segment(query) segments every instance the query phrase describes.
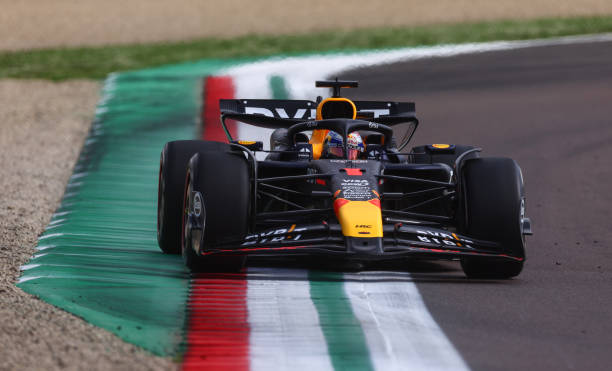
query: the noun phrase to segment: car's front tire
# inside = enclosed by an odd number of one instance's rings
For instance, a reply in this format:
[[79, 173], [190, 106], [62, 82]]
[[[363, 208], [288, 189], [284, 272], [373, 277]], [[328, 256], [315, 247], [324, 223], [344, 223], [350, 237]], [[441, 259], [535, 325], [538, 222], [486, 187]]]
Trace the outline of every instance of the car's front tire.
[[181, 222], [182, 216], [181, 209], [183, 205], [183, 194], [185, 187], [185, 176], [188, 163], [192, 156], [199, 151], [215, 151], [221, 149], [224, 144], [216, 142], [207, 142], [199, 140], [180, 140], [166, 143], [161, 153], [158, 183], [157, 228], [157, 236], [159, 247], [166, 254], [181, 254]]
[[461, 259], [461, 265], [466, 275], [471, 278], [510, 278], [519, 275], [522, 271], [525, 257], [524, 238], [522, 227], [522, 218], [524, 214], [524, 198], [523, 181], [520, 169], [514, 160], [506, 158], [478, 158], [465, 161], [461, 170], [459, 206], [457, 216], [460, 232], [477, 239], [500, 242], [500, 252], [518, 259], [512, 260], [505, 258], [479, 257], [465, 257]]
[[[223, 151], [197, 153], [190, 160], [187, 173], [184, 200], [182, 252], [185, 263], [192, 272], [235, 272], [241, 270], [245, 262], [245, 257], [240, 255], [226, 256], [207, 255], [210, 246], [229, 240], [240, 240], [247, 234], [249, 221], [251, 197], [250, 171], [248, 162], [242, 151], [232, 151], [228, 145]], [[195, 201], [201, 202], [201, 211], [194, 209]], [[193, 227], [199, 225], [201, 229], [201, 236]], [[199, 197], [199, 201], [193, 198]]]

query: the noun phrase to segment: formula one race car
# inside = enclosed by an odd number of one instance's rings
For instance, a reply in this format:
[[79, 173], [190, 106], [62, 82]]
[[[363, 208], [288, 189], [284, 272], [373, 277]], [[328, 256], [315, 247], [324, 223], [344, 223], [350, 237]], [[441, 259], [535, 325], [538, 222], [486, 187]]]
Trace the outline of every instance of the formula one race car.
[[[521, 272], [525, 258], [525, 235], [531, 234], [531, 222], [525, 215], [525, 198], [521, 170], [514, 160], [506, 158], [483, 158], [479, 156], [480, 148], [448, 144], [434, 144], [415, 147], [409, 152], [403, 151], [418, 126], [414, 103], [352, 101], [340, 96], [340, 88], [357, 87], [357, 81], [317, 81], [317, 87], [333, 88], [333, 97], [322, 100], [220, 100], [221, 121], [229, 143], [189, 140], [167, 142], [161, 154], [158, 200], [158, 239], [161, 250], [167, 253], [182, 253], [187, 266], [193, 271], [236, 271], [242, 268], [247, 256], [318, 256], [363, 262], [412, 258], [459, 260], [467, 277], [510, 278]], [[263, 141], [245, 141], [244, 135], [260, 137], [263, 133], [270, 136], [270, 147], [265, 149]]]

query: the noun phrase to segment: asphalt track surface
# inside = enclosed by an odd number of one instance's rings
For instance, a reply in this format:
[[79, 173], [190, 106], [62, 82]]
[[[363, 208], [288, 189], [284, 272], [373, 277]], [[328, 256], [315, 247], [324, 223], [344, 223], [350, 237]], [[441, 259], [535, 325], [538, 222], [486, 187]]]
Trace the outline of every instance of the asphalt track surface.
[[534, 235], [527, 239], [528, 259], [523, 272], [518, 278], [507, 281], [479, 281], [465, 279], [458, 264], [451, 262], [411, 265], [409, 269], [431, 313], [469, 365], [476, 370], [546, 369], [607, 370], [612, 363], [612, 143], [612, 42], [531, 48], [416, 61], [363, 69], [342, 74], [342, 78], [360, 80], [361, 88], [346, 93], [351, 98], [415, 101], [421, 124], [412, 143], [450, 143], [473, 144], [483, 147], [485, 156], [502, 156], [515, 158], [522, 168], [526, 186], [527, 212], [533, 223]]

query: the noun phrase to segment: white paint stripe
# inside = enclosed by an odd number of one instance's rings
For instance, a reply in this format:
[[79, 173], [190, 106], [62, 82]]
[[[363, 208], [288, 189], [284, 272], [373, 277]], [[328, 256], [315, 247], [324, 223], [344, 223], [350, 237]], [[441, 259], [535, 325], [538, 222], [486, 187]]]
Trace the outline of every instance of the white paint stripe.
[[[65, 235], [64, 233], [52, 233], [54, 234], [49, 234], [41, 236], [37, 239], [40, 241], [50, 238], [55, 237], [59, 237]], [[77, 234], [72, 234], [75, 235], [79, 235]]]
[[319, 324], [318, 313], [310, 297], [310, 287], [307, 270], [250, 267], [248, 271], [248, 285], [247, 298], [250, 331], [250, 367], [251, 371], [268, 370], [333, 370], [327, 350], [326, 342]]
[[18, 284], [21, 283], [25, 282], [42, 278], [46, 278], [46, 276], [29, 276], [27, 277], [20, 277], [17, 282]]
[[368, 346], [372, 363], [377, 370], [468, 370], [467, 366], [428, 311], [416, 286], [411, 280], [409, 273], [387, 272], [364, 272], [357, 274], [346, 274], [345, 289], [351, 303], [355, 315], [361, 324]]
[[25, 271], [36, 268], [40, 266], [40, 264], [27, 264], [20, 266], [20, 270], [23, 271]]

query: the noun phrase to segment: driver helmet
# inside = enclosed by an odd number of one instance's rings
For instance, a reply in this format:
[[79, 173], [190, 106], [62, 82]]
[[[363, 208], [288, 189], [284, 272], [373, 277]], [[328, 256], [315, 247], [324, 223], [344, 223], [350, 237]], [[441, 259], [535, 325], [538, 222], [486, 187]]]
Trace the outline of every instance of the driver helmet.
[[[328, 158], [345, 158], [344, 153], [343, 137], [335, 131], [329, 131], [324, 141], [323, 153]], [[358, 132], [351, 132], [347, 138], [347, 150], [348, 152], [346, 158], [350, 160], [354, 160], [358, 158], [360, 153], [363, 153], [365, 149], [362, 138]]]
[[348, 135], [347, 141], [348, 159], [351, 160], [356, 160], [365, 150], [364, 143], [361, 136], [358, 132], [353, 132]]

